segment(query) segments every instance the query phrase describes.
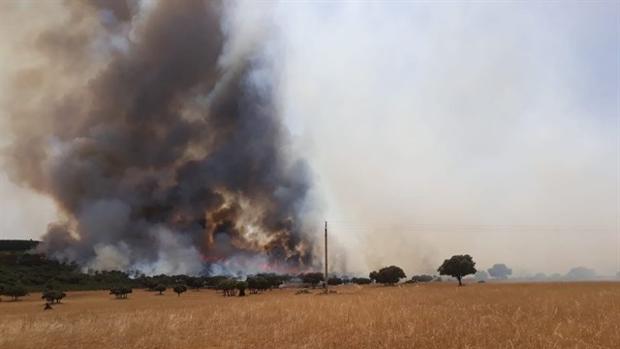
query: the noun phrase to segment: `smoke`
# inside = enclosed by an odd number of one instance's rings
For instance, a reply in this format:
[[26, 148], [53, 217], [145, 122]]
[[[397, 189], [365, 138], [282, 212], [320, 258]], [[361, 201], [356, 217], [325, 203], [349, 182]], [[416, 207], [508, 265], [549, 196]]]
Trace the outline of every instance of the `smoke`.
[[[179, 271], [200, 269], [196, 254], [207, 264], [203, 270], [237, 272], [241, 270], [289, 270], [312, 263], [322, 246], [309, 237], [323, 230], [317, 207], [327, 214], [330, 238], [330, 265], [333, 271], [363, 274], [386, 265], [398, 264], [409, 274], [434, 273], [443, 259], [455, 254], [471, 253], [478, 265], [491, 265], [500, 259], [514, 268], [515, 277], [541, 271], [551, 275], [579, 264], [594, 268], [601, 274], [615, 274], [620, 264], [618, 225], [618, 3], [611, 2], [561, 4], [501, 3], [467, 4], [399, 3], [338, 3], [229, 1], [214, 7], [201, 2], [141, 1], [84, 3], [28, 2], [0, 2], [0, 88], [4, 100], [0, 127], [6, 152], [4, 168], [12, 180], [54, 200], [63, 219], [50, 226], [45, 238], [47, 249], [58, 257], [74, 259], [89, 267]], [[30, 213], [39, 198], [28, 197], [20, 205]], [[32, 214], [38, 225], [51, 214], [48, 201], [42, 215]], [[14, 227], [35, 227], [34, 223], [19, 222]], [[23, 191], [5, 190], [25, 199]]]
[[490, 265], [499, 259], [514, 267], [516, 276], [535, 271], [562, 272], [575, 265], [586, 265], [606, 274], [615, 274], [620, 262], [618, 190], [618, 21], [620, 9], [615, 2], [562, 5], [521, 3], [436, 4], [430, 3], [344, 3], [333, 4], [281, 3], [271, 16], [279, 29], [276, 48], [266, 55], [280, 63], [277, 87], [278, 100], [288, 125], [295, 135], [296, 145], [318, 175], [314, 188], [325, 202], [333, 253], [333, 268], [364, 274], [381, 266], [397, 264], [409, 274], [433, 273], [446, 257], [469, 252], [479, 265]]
[[[135, 269], [148, 273], [199, 273], [236, 256], [261, 258], [275, 268], [296, 268], [311, 265], [311, 241], [304, 235], [303, 214], [311, 209], [307, 199], [312, 177], [305, 162], [288, 151], [289, 137], [274, 103], [270, 66], [256, 54], [261, 47], [260, 33], [240, 29], [240, 25], [230, 13], [234, 8], [211, 2], [96, 1], [37, 4], [4, 3], [2, 18], [37, 24], [14, 42], [12, 57], [23, 57], [23, 62], [13, 64], [2, 103], [12, 137], [4, 152], [4, 166], [13, 181], [52, 198], [64, 217], [50, 226], [43, 238], [43, 250], [57, 258], [77, 261], [88, 269]], [[47, 16], [40, 15], [41, 7], [49, 6]]]

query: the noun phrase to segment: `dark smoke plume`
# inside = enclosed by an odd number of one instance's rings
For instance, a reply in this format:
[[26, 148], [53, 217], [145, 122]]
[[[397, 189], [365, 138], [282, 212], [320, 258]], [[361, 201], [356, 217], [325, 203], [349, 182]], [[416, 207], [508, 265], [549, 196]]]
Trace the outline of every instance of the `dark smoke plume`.
[[97, 1], [84, 3], [67, 2], [67, 20], [50, 26], [33, 40], [32, 49], [42, 60], [15, 75], [11, 88], [12, 95], [4, 101], [11, 116], [11, 125], [16, 137], [4, 154], [13, 180], [52, 197], [66, 216], [66, 220], [50, 225], [43, 244], [51, 255], [80, 262], [87, 268], [103, 269], [110, 268], [137, 269], [149, 272], [199, 272], [211, 264], [224, 263], [232, 258], [260, 258], [274, 268], [302, 267], [310, 263], [310, 243], [303, 237], [300, 216], [309, 186], [309, 176], [304, 162], [293, 158], [286, 152], [287, 136], [272, 102], [268, 81], [254, 73], [255, 60], [251, 54], [221, 62], [227, 39], [221, 28], [221, 7], [201, 1], [161, 1], [153, 5], [131, 1]]

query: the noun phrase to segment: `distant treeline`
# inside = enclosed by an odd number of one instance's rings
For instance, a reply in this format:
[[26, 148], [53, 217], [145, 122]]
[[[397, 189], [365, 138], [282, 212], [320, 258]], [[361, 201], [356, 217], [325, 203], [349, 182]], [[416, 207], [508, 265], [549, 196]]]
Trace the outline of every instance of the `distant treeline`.
[[32, 240], [0, 240], [0, 252], [21, 252], [30, 250], [36, 248], [40, 241]]

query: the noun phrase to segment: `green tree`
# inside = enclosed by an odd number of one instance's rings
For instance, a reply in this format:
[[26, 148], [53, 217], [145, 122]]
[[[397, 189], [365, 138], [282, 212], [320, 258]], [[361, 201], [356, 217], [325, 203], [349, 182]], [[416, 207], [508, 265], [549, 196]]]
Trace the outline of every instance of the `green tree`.
[[314, 289], [320, 282], [324, 281], [324, 278], [323, 273], [317, 272], [311, 272], [309, 273], [305, 273], [300, 275], [300, 279], [301, 278], [303, 283], [310, 284]]
[[382, 268], [378, 271], [370, 272], [370, 278], [374, 280], [378, 283], [381, 283], [385, 285], [393, 285], [399, 282], [401, 278], [406, 278], [404, 271], [400, 267], [392, 265], [387, 267]]
[[174, 287], [173, 290], [179, 297], [180, 295], [180, 294], [185, 292], [187, 291], [187, 287], [183, 285], [178, 285]]
[[66, 297], [66, 293], [59, 290], [56, 290], [50, 289], [45, 291], [44, 291], [41, 298], [46, 300], [49, 303], [60, 303], [61, 300]]
[[189, 277], [186, 281], [189, 288], [196, 290], [198, 290], [204, 286], [205, 282], [205, 281], [203, 278], [199, 277]]
[[161, 284], [159, 284], [153, 288], [153, 290], [159, 292], [159, 295], [163, 295], [163, 292], [167, 289], [165, 285]]
[[355, 284], [361, 285], [365, 284], [369, 284], [373, 281], [371, 279], [367, 278], [359, 278], [355, 277], [351, 279], [351, 282]]
[[228, 279], [224, 279], [219, 282], [216, 288], [222, 291], [224, 297], [225, 296], [235, 296], [236, 292], [236, 281], [231, 279], [226, 278]]
[[261, 291], [268, 290], [271, 286], [271, 285], [268, 280], [261, 276], [249, 276], [246, 280], [249, 289], [251, 294], [255, 294]]
[[248, 287], [248, 286], [247, 282], [243, 281], [237, 281], [235, 287], [239, 292], [238, 295], [239, 297], [246, 296], [245, 291]]
[[462, 278], [467, 275], [476, 273], [475, 264], [476, 264], [471, 256], [466, 254], [467, 255], [455, 255], [448, 259], [444, 260], [443, 264], [438, 268], [438, 272], [442, 275], [446, 275], [454, 277], [458, 280], [460, 286], [462, 286]]
[[27, 289], [20, 285], [16, 284], [16, 285], [5, 285], [2, 291], [2, 295], [4, 295], [12, 298], [13, 301], [16, 301], [21, 297], [28, 295], [28, 293]]
[[421, 275], [414, 275], [411, 279], [412, 282], [415, 283], [423, 283], [432, 281], [434, 278], [434, 277], [430, 275], [423, 274]]
[[343, 280], [341, 278], [337, 277], [330, 277], [328, 280], [328, 285], [339, 285], [343, 284]]
[[109, 294], [113, 295], [118, 299], [126, 299], [128, 295], [128, 294], [132, 293], [132, 288], [124, 286], [120, 286], [122, 287], [117, 287], [111, 288]]

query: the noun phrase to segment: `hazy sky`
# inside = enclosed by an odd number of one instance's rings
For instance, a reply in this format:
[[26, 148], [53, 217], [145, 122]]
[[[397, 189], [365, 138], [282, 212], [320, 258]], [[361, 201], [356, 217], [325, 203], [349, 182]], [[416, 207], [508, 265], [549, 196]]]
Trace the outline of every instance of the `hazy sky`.
[[[401, 264], [409, 273], [432, 272], [445, 258], [458, 253], [469, 253], [485, 269], [497, 262], [507, 263], [516, 273], [563, 272], [580, 265], [595, 268], [600, 274], [615, 274], [620, 264], [619, 217], [619, 79], [620, 5], [614, 2], [550, 3], [481, 2], [467, 5], [455, 2], [368, 3], [268, 3], [246, 2], [231, 6], [225, 28], [231, 33], [230, 51], [251, 37], [260, 37], [261, 56], [274, 76], [279, 108], [293, 136], [294, 150], [306, 157], [316, 177], [313, 196], [329, 221], [336, 271], [362, 272], [387, 264]], [[5, 238], [39, 237], [56, 214], [51, 200], [12, 185], [0, 171], [0, 237]], [[21, 25], [8, 19], [0, 22], [0, 93], [7, 86], [1, 81], [17, 62], [11, 45], [20, 44], [16, 30]], [[0, 132], [4, 144], [11, 141], [1, 121]], [[33, 12], [32, 22], [49, 20]], [[316, 221], [317, 236], [323, 222]]]

